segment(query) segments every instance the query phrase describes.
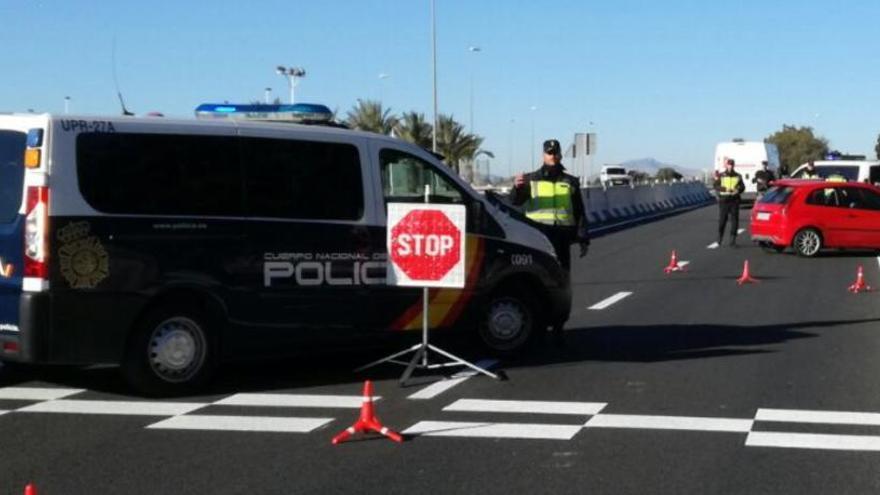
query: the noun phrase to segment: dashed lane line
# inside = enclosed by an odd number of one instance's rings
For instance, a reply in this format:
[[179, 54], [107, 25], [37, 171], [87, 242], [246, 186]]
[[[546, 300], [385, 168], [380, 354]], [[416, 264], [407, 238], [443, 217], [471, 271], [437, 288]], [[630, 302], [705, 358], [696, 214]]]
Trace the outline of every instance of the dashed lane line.
[[585, 423], [585, 428], [624, 428], [670, 430], [684, 430], [693, 431], [747, 433], [751, 430], [753, 419], [701, 417], [633, 415], [613, 414], [600, 414], [591, 418]]
[[86, 389], [59, 388], [21, 387], [4, 387], [0, 389], [0, 399], [7, 400], [28, 400], [42, 401], [59, 399], [84, 392]]
[[682, 260], [684, 261], [681, 261], [677, 262], [677, 266], [678, 270], [682, 270], [690, 264], [690, 261]]
[[603, 310], [618, 302], [632, 294], [632, 292], [623, 291], [618, 293], [599, 302], [593, 305], [588, 308], [590, 310]]
[[[355, 409], [360, 408], [363, 401], [363, 396], [347, 395], [326, 395], [292, 394], [244, 393], [239, 393], [212, 403], [212, 405], [269, 407], [295, 407], [318, 408], [346, 408]], [[380, 400], [381, 396], [373, 396], [374, 401]]]
[[540, 401], [492, 400], [470, 399], [459, 399], [442, 410], [447, 411], [490, 412], [507, 413], [528, 413], [574, 415], [592, 415], [597, 414], [608, 404], [596, 402], [568, 402]]
[[851, 412], [835, 411], [807, 410], [772, 409], [758, 409], [755, 418], [757, 421], [780, 422], [809, 423], [830, 424], [857, 425], [880, 426], [880, 413]]
[[707, 249], [716, 249], [719, 247], [719, 243], [717, 242], [713, 242], [707, 246]]
[[579, 425], [541, 424], [525, 423], [459, 422], [455, 421], [421, 421], [404, 431], [402, 434], [419, 436], [457, 437], [528, 439], [563, 440], [570, 440], [583, 428]]
[[783, 432], [760, 432], [749, 432], [744, 445], [752, 447], [769, 447], [828, 450], [864, 451], [880, 451], [880, 436], [829, 434], [797, 433]]
[[[451, 377], [432, 384], [408, 396], [408, 399], [419, 400], [424, 400], [431, 399], [462, 383], [472, 377], [478, 374], [476, 371], [468, 370], [456, 374]], [[490, 369], [498, 363], [498, 360], [490, 359], [484, 359], [474, 363], [479, 367], [485, 369]]]
[[745, 232], [746, 229], [744, 228], [739, 228], [737, 231], [737, 235], [739, 235]]
[[283, 417], [244, 416], [200, 415], [184, 415], [169, 418], [147, 426], [148, 429], [182, 430], [200, 430], [250, 432], [303, 433], [308, 433], [329, 424], [335, 418]]
[[16, 412], [29, 413], [52, 413], [85, 414], [127, 415], [138, 416], [172, 416], [185, 414], [210, 405], [209, 403], [159, 402], [135, 401], [80, 400], [72, 400], [63, 399], [41, 402], [17, 409]]

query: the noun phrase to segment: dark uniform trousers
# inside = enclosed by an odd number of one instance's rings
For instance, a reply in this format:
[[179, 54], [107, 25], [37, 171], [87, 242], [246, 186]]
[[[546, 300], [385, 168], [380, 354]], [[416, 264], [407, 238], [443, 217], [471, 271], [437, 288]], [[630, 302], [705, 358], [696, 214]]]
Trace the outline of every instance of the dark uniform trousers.
[[725, 228], [729, 217], [731, 226], [730, 234], [732, 239], [736, 237], [739, 226], [739, 219], [740, 203], [739, 199], [721, 199], [719, 202], [718, 240], [720, 244], [723, 239]]

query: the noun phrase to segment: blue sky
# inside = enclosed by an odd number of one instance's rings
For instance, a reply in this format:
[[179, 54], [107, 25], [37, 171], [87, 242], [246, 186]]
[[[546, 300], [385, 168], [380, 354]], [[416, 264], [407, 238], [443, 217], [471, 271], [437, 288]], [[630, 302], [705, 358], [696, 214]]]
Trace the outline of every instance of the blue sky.
[[[496, 153], [493, 172], [532, 169], [532, 122], [536, 143], [550, 136], [569, 144], [575, 131], [598, 132], [597, 165], [650, 156], [689, 168], [710, 167], [715, 143], [735, 137], [759, 140], [787, 123], [812, 126], [842, 152], [871, 154], [880, 126], [880, 70], [877, 29], [880, 1], [846, 1], [611, 1], [561, 0], [544, 2], [437, 0], [439, 109], [468, 124], [470, 79], [473, 73], [475, 91], [474, 130], [486, 137], [485, 147]], [[72, 112], [94, 114], [118, 113], [111, 59], [115, 38], [117, 75], [129, 108], [138, 113], [156, 110], [172, 116], [190, 116], [199, 102], [261, 100], [265, 86], [287, 99], [286, 82], [273, 71], [276, 64], [303, 66], [309, 72], [297, 89], [297, 101], [321, 102], [344, 113], [360, 98], [381, 99], [395, 111], [431, 112], [430, 0], [148, 1], [0, 0], [0, 111], [63, 111], [64, 96], [70, 95]], [[467, 51], [474, 44], [483, 50], [477, 54]]]

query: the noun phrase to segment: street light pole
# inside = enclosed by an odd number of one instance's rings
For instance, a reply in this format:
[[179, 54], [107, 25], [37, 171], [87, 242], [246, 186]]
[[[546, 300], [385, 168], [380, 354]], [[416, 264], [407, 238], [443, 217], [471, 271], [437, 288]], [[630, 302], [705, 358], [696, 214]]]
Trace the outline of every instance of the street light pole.
[[[475, 134], [474, 121], [474, 63], [472, 59], [470, 70], [470, 91], [469, 122], [469, 131], [471, 134]], [[477, 46], [470, 46], [468, 49], [469, 52], [475, 54], [481, 52], [481, 48]]]
[[531, 122], [531, 137], [532, 165], [536, 164], [537, 162], [535, 147], [535, 111], [537, 110], [537, 106], [530, 106]]
[[270, 98], [271, 88], [267, 87], [265, 88], [264, 89], [264, 100], [265, 104], [270, 104]]
[[65, 96], [64, 99], [64, 113], [68, 115], [69, 111], [70, 96]]
[[295, 104], [295, 87], [298, 83], [298, 79], [305, 77], [306, 73], [305, 69], [298, 67], [293, 67], [277, 66], [276, 70], [277, 74], [281, 75], [286, 77], [288, 82], [290, 97], [290, 104]]
[[433, 120], [432, 143], [432, 151], [436, 153], [437, 151], [437, 138], [438, 116], [437, 76], [436, 34], [435, 0], [431, 0], [431, 12], [432, 34], [432, 61], [433, 83]]

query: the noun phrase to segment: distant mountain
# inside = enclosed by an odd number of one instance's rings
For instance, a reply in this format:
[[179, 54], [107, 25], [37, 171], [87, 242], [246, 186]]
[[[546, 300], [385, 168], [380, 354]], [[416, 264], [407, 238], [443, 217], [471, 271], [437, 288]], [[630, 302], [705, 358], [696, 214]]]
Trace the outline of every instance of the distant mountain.
[[660, 168], [672, 168], [685, 177], [701, 176], [704, 171], [697, 169], [691, 169], [672, 164], [663, 163], [656, 159], [650, 158], [645, 158], [629, 160], [621, 163], [627, 170], [637, 170], [647, 173], [654, 176]]

